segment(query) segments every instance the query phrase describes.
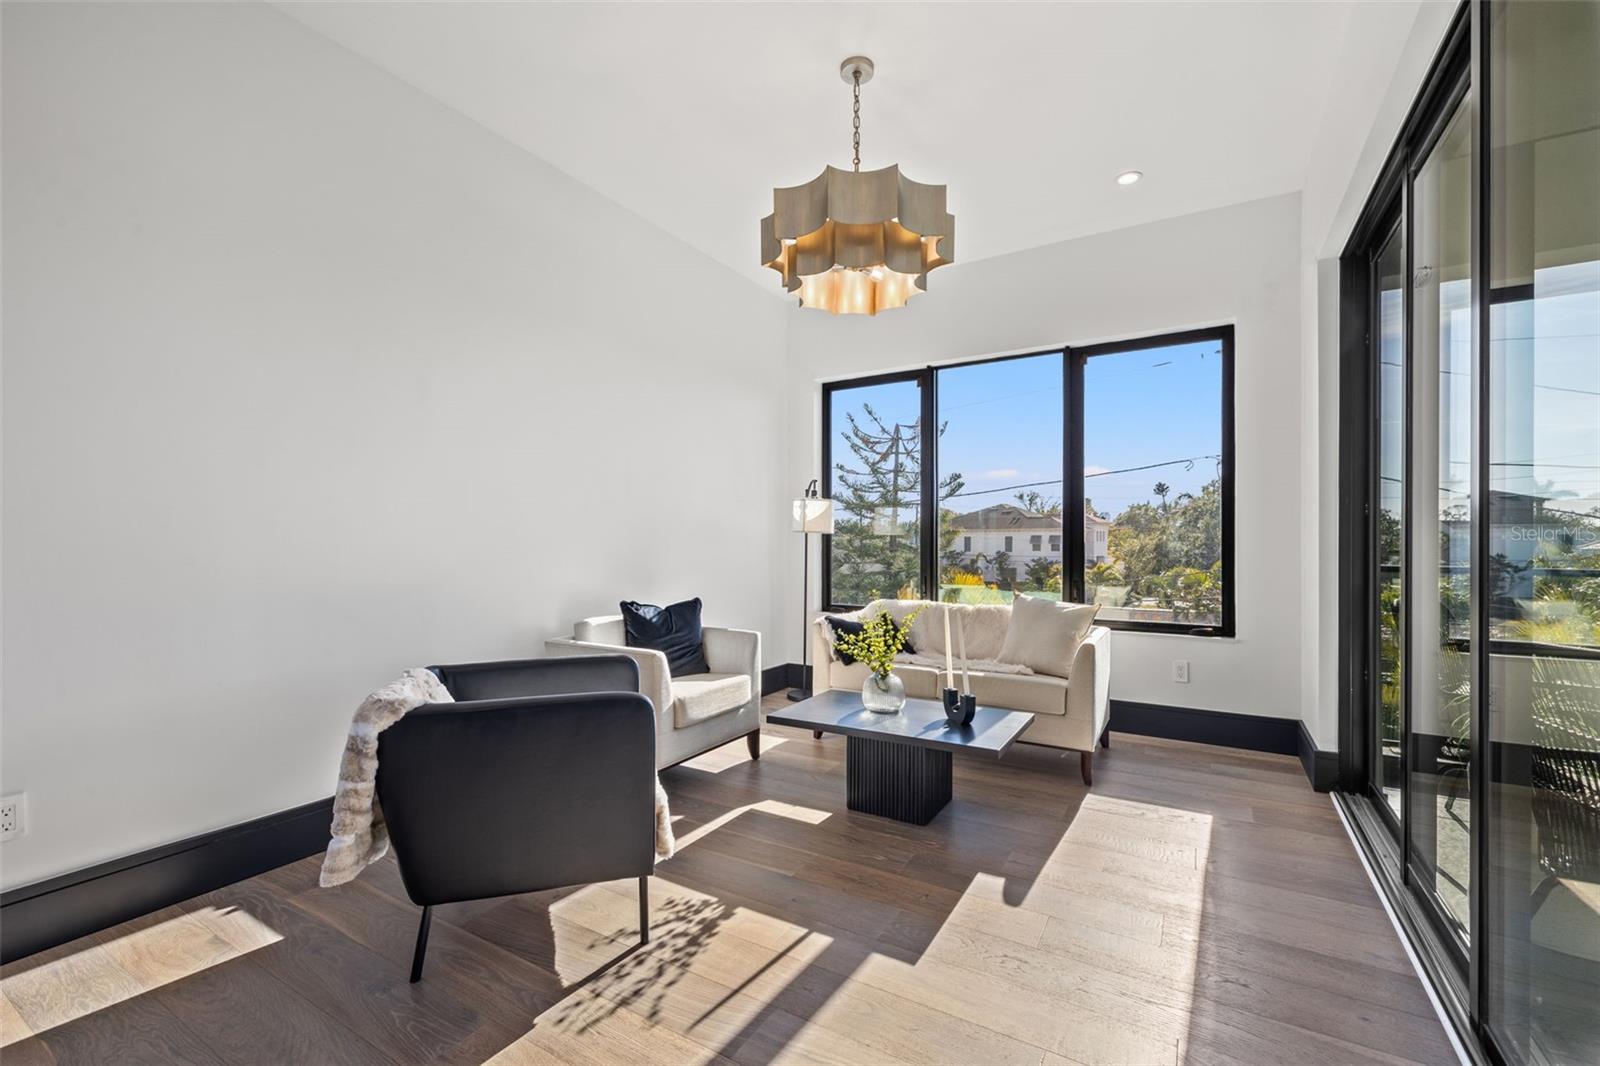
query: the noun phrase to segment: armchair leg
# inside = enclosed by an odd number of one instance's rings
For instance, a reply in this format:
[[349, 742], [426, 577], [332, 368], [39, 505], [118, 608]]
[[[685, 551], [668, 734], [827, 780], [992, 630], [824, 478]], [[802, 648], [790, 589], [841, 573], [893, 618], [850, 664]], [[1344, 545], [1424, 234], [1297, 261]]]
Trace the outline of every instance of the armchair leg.
[[419, 982], [421, 977], [430, 929], [431, 921], [431, 906], [423, 906], [417, 937], [410, 979], [411, 984]]
[[816, 741], [822, 739], [823, 735], [822, 731], [813, 731], [813, 737]]
[[750, 757], [752, 761], [758, 761], [760, 757], [760, 731], [759, 728], [746, 734], [745, 738], [747, 742]]
[[639, 878], [640, 945], [644, 945], [649, 943], [648, 890], [648, 874]]
[[1092, 786], [1092, 752], [1080, 752], [1080, 768], [1083, 781], [1086, 786]]
[[1109, 726], [1107, 726], [1100, 739], [1101, 748], [1109, 749], [1110, 745], [1110, 737]]

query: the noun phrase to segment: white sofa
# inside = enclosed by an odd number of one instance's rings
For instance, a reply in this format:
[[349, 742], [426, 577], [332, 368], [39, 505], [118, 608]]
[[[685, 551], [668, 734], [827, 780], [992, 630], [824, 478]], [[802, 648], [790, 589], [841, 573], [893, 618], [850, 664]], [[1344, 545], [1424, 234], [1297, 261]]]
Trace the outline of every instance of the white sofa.
[[[898, 621], [920, 606], [923, 610], [912, 623], [911, 641], [916, 657], [894, 667], [910, 696], [937, 700], [943, 685], [944, 650], [942, 609], [949, 607], [953, 626], [958, 614], [965, 622], [972, 689], [980, 705], [1029, 712], [1036, 718], [1020, 741], [1078, 751], [1084, 784], [1092, 784], [1092, 755], [1097, 743], [1108, 744], [1110, 657], [1110, 629], [1093, 625], [1067, 662], [1068, 649], [1064, 649], [1059, 673], [1018, 673], [998, 662], [1011, 612], [1009, 605], [938, 604], [914, 600], [878, 600], [857, 611], [834, 616], [862, 621], [886, 610]], [[814, 690], [839, 689], [859, 691], [868, 674], [862, 664], [844, 665], [832, 648], [832, 630], [824, 617], [818, 617], [809, 628]], [[955, 679], [960, 686], [959, 658]]]
[[654, 650], [626, 646], [624, 623], [620, 614], [582, 619], [575, 625], [572, 637], [546, 640], [547, 655], [624, 654], [634, 659], [639, 667], [641, 691], [651, 699], [657, 717], [656, 768], [672, 766], [744, 735], [752, 758], [759, 758], [761, 675], [759, 632], [706, 626], [702, 628], [702, 646], [709, 669], [708, 673], [671, 677], [665, 654]]

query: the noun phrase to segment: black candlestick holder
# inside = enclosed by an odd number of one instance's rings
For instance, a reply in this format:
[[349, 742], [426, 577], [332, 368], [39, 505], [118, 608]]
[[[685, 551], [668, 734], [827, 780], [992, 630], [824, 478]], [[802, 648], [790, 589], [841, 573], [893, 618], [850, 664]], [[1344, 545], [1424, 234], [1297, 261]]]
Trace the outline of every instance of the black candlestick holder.
[[949, 726], [953, 728], [963, 728], [969, 726], [974, 719], [976, 708], [976, 700], [974, 695], [960, 693], [957, 689], [947, 687], [942, 690], [941, 701]]

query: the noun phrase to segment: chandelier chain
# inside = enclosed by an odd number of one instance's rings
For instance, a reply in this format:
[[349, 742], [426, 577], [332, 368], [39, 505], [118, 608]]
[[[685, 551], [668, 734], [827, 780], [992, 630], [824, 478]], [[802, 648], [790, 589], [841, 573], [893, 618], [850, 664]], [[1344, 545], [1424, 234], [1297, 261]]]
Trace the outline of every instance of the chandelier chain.
[[859, 68], [853, 71], [853, 116], [852, 120], [853, 132], [853, 170], [859, 173], [860, 163], [860, 100], [861, 72]]

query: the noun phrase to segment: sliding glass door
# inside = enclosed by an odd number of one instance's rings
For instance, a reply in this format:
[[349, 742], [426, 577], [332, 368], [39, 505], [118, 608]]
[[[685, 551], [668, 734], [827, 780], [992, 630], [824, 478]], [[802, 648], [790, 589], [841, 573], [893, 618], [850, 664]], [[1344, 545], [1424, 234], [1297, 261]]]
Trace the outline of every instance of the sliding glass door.
[[1600, 1063], [1600, 3], [1502, 2], [1485, 9], [1490, 106], [1487, 391], [1487, 495], [1488, 741], [1485, 948], [1485, 1019], [1507, 1057], [1522, 1061]]
[[1375, 587], [1371, 608], [1376, 613], [1372, 630], [1377, 636], [1373, 728], [1371, 735], [1371, 784], [1392, 831], [1398, 836], [1401, 813], [1401, 762], [1405, 680], [1404, 604], [1407, 420], [1407, 368], [1405, 328], [1405, 249], [1403, 221], [1396, 219], [1380, 247], [1373, 264], [1375, 318], [1378, 326], [1375, 349], [1377, 396], [1375, 522], [1372, 534], [1376, 560]]
[[1342, 262], [1345, 410], [1342, 617], [1349, 626], [1341, 801], [1407, 936], [1458, 1029], [1510, 1063], [1600, 1063], [1600, 0], [1480, 0], [1463, 5], [1367, 205]]

